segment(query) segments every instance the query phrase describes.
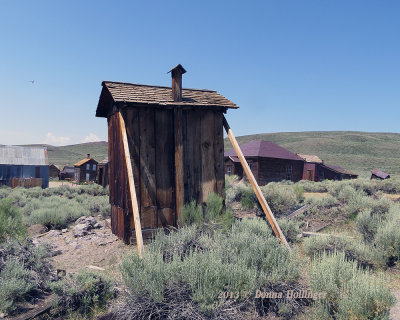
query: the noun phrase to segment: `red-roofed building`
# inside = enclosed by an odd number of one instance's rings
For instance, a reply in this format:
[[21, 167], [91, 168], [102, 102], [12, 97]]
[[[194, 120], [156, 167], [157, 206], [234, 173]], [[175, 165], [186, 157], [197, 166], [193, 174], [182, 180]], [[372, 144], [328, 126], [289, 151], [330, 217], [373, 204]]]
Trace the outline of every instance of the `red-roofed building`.
[[[304, 159], [284, 148], [272, 142], [268, 141], [254, 140], [240, 146], [243, 153], [259, 185], [264, 185], [270, 182], [276, 182], [284, 180], [289, 180], [296, 182], [303, 178]], [[239, 160], [234, 150], [231, 150], [224, 153], [224, 161], [225, 173], [228, 175], [234, 174], [243, 177], [243, 169]]]

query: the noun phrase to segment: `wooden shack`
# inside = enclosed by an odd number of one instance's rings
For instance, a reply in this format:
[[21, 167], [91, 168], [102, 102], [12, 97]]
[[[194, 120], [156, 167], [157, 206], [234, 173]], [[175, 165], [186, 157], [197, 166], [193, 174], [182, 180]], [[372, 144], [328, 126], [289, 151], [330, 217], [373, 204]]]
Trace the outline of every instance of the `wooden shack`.
[[369, 179], [382, 180], [390, 179], [390, 174], [387, 173], [381, 170], [376, 168], [377, 169], [372, 170], [371, 174], [371, 178]]
[[96, 181], [97, 175], [97, 166], [98, 162], [90, 157], [90, 154], [87, 154], [87, 157], [74, 164], [74, 180], [77, 182], [92, 182]]
[[59, 178], [60, 174], [60, 170], [59, 166], [58, 166], [54, 164], [50, 164], [49, 167], [49, 177], [55, 179], [55, 178]]
[[[140, 217], [141, 226], [144, 231], [168, 225], [176, 225], [182, 206], [193, 200], [202, 205], [209, 194], [215, 192], [224, 197], [224, 167], [223, 114], [230, 108], [238, 108], [235, 104], [213, 90], [182, 89], [182, 75], [187, 71], [179, 64], [170, 71], [172, 78], [172, 87], [155, 86], [127, 83], [104, 81], [96, 113], [96, 117], [105, 117], [108, 121], [109, 177], [112, 231], [128, 243], [134, 228], [133, 212], [127, 181], [128, 177], [122, 141], [124, 129], [126, 131]], [[125, 125], [121, 126], [120, 114]]]
[[97, 164], [97, 183], [102, 186], [105, 187], [108, 185], [108, 158], [106, 158]]

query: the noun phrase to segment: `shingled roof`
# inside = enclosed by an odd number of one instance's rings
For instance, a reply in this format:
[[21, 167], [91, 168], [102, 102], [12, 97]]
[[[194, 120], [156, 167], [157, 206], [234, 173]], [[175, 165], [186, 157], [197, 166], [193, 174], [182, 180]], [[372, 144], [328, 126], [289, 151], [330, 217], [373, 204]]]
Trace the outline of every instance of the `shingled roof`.
[[[302, 158], [286, 149], [272, 142], [268, 141], [254, 140], [239, 146], [241, 149], [245, 157], [259, 157], [274, 158], [292, 160], [304, 161]], [[236, 153], [233, 149], [229, 151], [225, 152], [224, 157], [237, 157]]]
[[390, 174], [387, 173], [378, 169], [373, 169], [371, 173], [376, 176], [382, 179], [386, 179], [390, 178]]
[[314, 155], [298, 154], [298, 156], [299, 156], [305, 160], [306, 162], [311, 163], [323, 163], [323, 162], [318, 156]]
[[348, 170], [338, 166], [336, 166], [324, 164], [324, 166], [332, 170], [337, 172], [338, 173], [349, 175], [355, 176], [359, 176], [358, 175]]
[[198, 89], [182, 89], [182, 102], [174, 102], [172, 96], [172, 91], [171, 87], [145, 85], [141, 84], [125, 83], [119, 82], [103, 81], [102, 84], [103, 88], [100, 97], [96, 112], [96, 117], [107, 117], [110, 106], [110, 96], [114, 103], [125, 103], [154, 106], [179, 106], [204, 107], [238, 108], [238, 106], [226, 98], [215, 91]]

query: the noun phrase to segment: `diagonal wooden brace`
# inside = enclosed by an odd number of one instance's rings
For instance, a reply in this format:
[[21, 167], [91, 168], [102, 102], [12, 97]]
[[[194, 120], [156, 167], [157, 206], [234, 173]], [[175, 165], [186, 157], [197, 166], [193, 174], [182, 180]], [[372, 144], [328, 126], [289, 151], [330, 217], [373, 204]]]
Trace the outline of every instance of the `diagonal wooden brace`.
[[285, 245], [289, 250], [291, 250], [289, 245], [276, 220], [255, 178], [245, 158], [235, 137], [224, 116], [223, 123], [224, 127], [230, 140], [237, 155], [240, 161], [248, 179], [256, 195], [256, 196], [262, 207], [265, 215], [271, 226], [276, 236], [280, 239], [281, 243]]
[[120, 125], [125, 159], [127, 171], [129, 190], [131, 199], [131, 203], [133, 211], [133, 215], [135, 227], [136, 239], [139, 257], [142, 258], [144, 249], [143, 244], [142, 230], [141, 227], [140, 218], [137, 199], [136, 194], [132, 167], [130, 154], [127, 136], [125, 122], [120, 112], [118, 112], [118, 116]]

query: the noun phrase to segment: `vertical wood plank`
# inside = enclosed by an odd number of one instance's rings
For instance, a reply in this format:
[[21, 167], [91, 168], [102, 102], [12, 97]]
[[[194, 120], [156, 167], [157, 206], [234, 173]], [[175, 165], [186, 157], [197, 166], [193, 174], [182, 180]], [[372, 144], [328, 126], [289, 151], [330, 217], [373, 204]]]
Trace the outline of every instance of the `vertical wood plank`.
[[[124, 117], [127, 135], [132, 167], [135, 186], [140, 216], [142, 216], [141, 208], [140, 177], [140, 127], [139, 110], [136, 108], [125, 108], [122, 113]], [[133, 229], [134, 225], [133, 214], [129, 214], [130, 222], [130, 228]], [[131, 201], [130, 197], [128, 197], [127, 201]]]
[[155, 174], [156, 170], [155, 163], [156, 156], [155, 151], [155, 120], [154, 109], [150, 108], [144, 108], [139, 110], [140, 132], [140, 179], [141, 211], [142, 211], [141, 222], [143, 228], [153, 228], [157, 226], [156, 193], [156, 183]]
[[157, 190], [156, 190], [158, 226], [175, 225], [173, 212], [174, 204], [173, 193], [174, 179], [173, 172], [174, 151], [173, 136], [173, 111], [169, 110], [155, 110], [155, 125], [156, 135], [155, 150], [156, 184]]
[[223, 128], [223, 112], [214, 112], [214, 165], [216, 180], [216, 192], [225, 200], [225, 182], [224, 161], [224, 151]]
[[187, 196], [185, 193], [185, 203], [195, 200], [199, 203], [201, 202], [201, 195], [202, 187], [201, 189], [202, 171], [202, 147], [198, 140], [201, 136], [201, 120], [202, 112], [199, 110], [186, 110], [184, 112], [186, 116], [186, 125], [184, 138], [184, 159], [185, 181], [187, 185], [185, 192], [187, 191]]
[[174, 111], [174, 147], [175, 181], [175, 210], [176, 214], [174, 224], [175, 226], [181, 214], [181, 210], [184, 204], [184, 178], [183, 155], [183, 120], [182, 109], [175, 108]]
[[216, 192], [216, 178], [215, 173], [214, 142], [214, 111], [203, 111], [201, 114], [201, 133], [200, 137], [201, 149], [201, 164], [202, 168], [201, 177], [201, 202], [205, 203], [209, 194], [215, 192]]

